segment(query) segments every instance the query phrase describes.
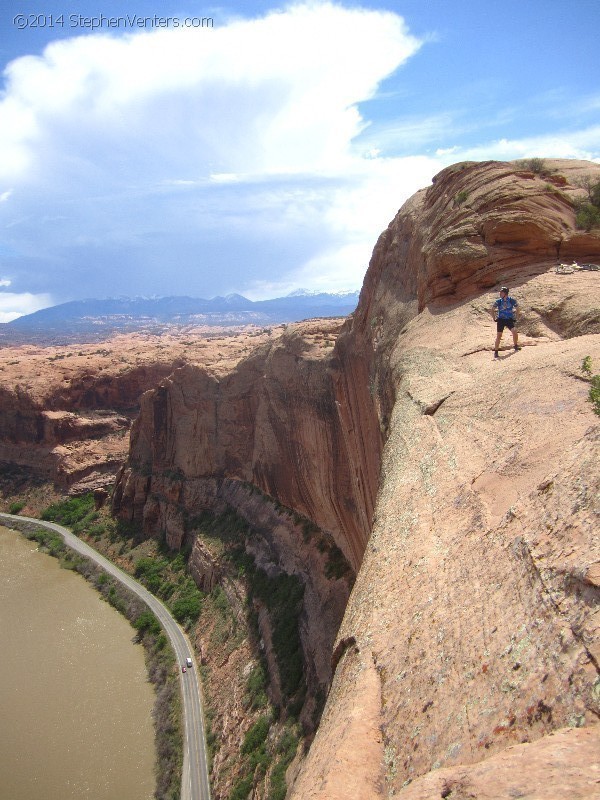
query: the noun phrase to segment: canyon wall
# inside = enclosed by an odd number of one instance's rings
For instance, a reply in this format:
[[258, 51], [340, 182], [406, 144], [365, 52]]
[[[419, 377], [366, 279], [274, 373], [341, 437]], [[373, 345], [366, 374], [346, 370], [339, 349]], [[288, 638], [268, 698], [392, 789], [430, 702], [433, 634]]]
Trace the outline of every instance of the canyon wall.
[[153, 385], [174, 368], [172, 364], [156, 365], [154, 369], [134, 370], [125, 377], [112, 375], [99, 376], [92, 371], [76, 376], [71, 384], [53, 385], [51, 380], [46, 383], [43, 394], [37, 397], [27, 388], [18, 385], [14, 387], [0, 387], [0, 461], [30, 470], [38, 478], [49, 480], [64, 490], [81, 483], [80, 490], [111, 482], [127, 454], [129, 429], [141, 394], [148, 386]]
[[[163, 529], [171, 546], [180, 547], [184, 512], [212, 505], [221, 480], [225, 478], [250, 483], [272, 498], [310, 520], [331, 535], [355, 570], [359, 566], [368, 536], [377, 486], [382, 439], [374, 399], [369, 390], [369, 365], [366, 355], [355, 349], [350, 353], [332, 346], [340, 332], [341, 322], [324, 320], [293, 324], [275, 341], [258, 349], [229, 374], [221, 377], [195, 367], [184, 366], [143, 397], [141, 413], [132, 428], [130, 462], [116, 485], [115, 511], [141, 523], [149, 535]], [[176, 475], [186, 478], [179, 493], [173, 498], [162, 482]]]
[[[600, 179], [600, 166], [585, 162], [548, 160], [537, 173], [506, 162], [464, 163], [449, 168], [407, 202], [377, 242], [355, 314], [343, 325], [322, 321], [298, 324], [221, 376], [185, 365], [145, 396], [132, 432], [130, 458], [118, 478], [113, 501], [115, 513], [176, 547], [194, 539], [190, 518], [199, 511], [232, 508], [252, 523], [258, 515], [253, 486], [273, 509], [282, 505], [299, 519], [279, 534], [264, 518], [260, 558], [272, 568], [312, 582], [311, 607], [305, 606], [304, 658], [330, 692], [321, 723], [306, 759], [289, 773], [291, 798], [381, 798], [394, 795], [427, 796], [428, 779], [440, 796], [486, 797], [485, 776], [472, 765], [502, 758], [503, 791], [533, 791], [558, 751], [544, 739], [559, 728], [572, 788], [586, 783], [585, 756], [598, 741], [598, 562], [598, 421], [587, 398], [589, 386], [580, 368], [584, 356], [600, 365], [600, 276], [590, 271], [556, 274], [559, 260], [599, 261], [600, 236], [576, 229], [573, 201], [583, 195], [580, 178]], [[347, 586], [333, 586], [302, 537], [302, 519], [317, 525], [321, 536], [341, 550], [357, 576], [339, 633], [337, 629]], [[503, 283], [519, 301], [521, 351], [503, 350], [499, 359], [491, 358], [495, 331], [489, 309]], [[321, 621], [319, 604], [335, 610]], [[201, 553], [192, 551], [192, 565], [202, 563]], [[528, 772], [517, 765], [529, 762], [538, 766]], [[244, 544], [253, 553], [252, 536]]]
[[140, 396], [185, 363], [211, 365], [215, 370], [230, 369], [253, 344], [270, 338], [266, 330], [250, 329], [219, 336], [213, 331], [206, 337], [204, 331], [182, 330], [166, 326], [162, 336], [133, 335], [112, 337], [101, 344], [73, 344], [61, 347], [30, 345], [3, 346], [0, 370], [0, 463], [8, 484], [3, 491], [10, 493], [10, 475], [29, 475], [32, 480], [54, 484], [55, 490], [75, 493], [112, 483], [128, 452], [130, 422], [139, 413]]
[[252, 526], [243, 544], [256, 566], [270, 575], [286, 574], [302, 581], [303, 599], [299, 625], [304, 657], [304, 673], [308, 691], [301, 716], [306, 731], [311, 731], [320, 701], [331, 681], [331, 653], [356, 569], [360, 563], [367, 542], [376, 492], [382, 439], [365, 359], [356, 353], [341, 356], [333, 345], [343, 324], [338, 320], [318, 320], [291, 325], [274, 342], [259, 348], [224, 377], [190, 366], [183, 367], [142, 397], [141, 412], [132, 428], [130, 458], [118, 478], [113, 497], [113, 510], [120, 518], [140, 524], [146, 536], [163, 536], [172, 549], [191, 543], [190, 569], [200, 587], [212, 589], [216, 580], [226, 587], [230, 566], [212, 562], [200, 537], [195, 536], [194, 517], [206, 509], [216, 514], [232, 509]]
[[[598, 603], [600, 596], [598, 416], [594, 415], [581, 365], [587, 355], [600, 372], [600, 273], [577, 271], [565, 276], [554, 271], [558, 261], [600, 262], [600, 236], [577, 230], [572, 202], [581, 175], [600, 181], [600, 165], [546, 161], [546, 175], [536, 175], [511, 164], [461, 164], [445, 170], [403, 207], [375, 248], [353, 328], [375, 319], [377, 391], [385, 411], [386, 436], [373, 528], [336, 643], [334, 678], [317, 736], [288, 796], [300, 799], [424, 797], [490, 798], [519, 796], [583, 798], [597, 796], [600, 700]], [[515, 353], [506, 331], [500, 359], [491, 358], [495, 332], [489, 309], [503, 283], [519, 301], [521, 351]]]

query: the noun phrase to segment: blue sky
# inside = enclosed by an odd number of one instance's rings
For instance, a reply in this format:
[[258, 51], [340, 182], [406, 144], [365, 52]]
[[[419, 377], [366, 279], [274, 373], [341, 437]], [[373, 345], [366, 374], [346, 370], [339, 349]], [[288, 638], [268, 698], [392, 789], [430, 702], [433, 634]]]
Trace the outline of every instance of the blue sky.
[[[46, 0], [31, 13], [20, 1], [6, 0], [0, 12], [0, 62], [3, 72], [0, 99], [0, 322], [54, 303], [85, 297], [185, 294], [207, 297], [236, 291], [255, 299], [282, 295], [300, 287], [328, 291], [360, 288], [375, 240], [405, 200], [447, 164], [462, 160], [511, 159], [535, 156], [600, 160], [600, 85], [596, 76], [600, 6], [597, 0], [488, 1], [452, 0], [278, 4], [266, 1], [213, 6], [182, 0], [127, 0]], [[153, 17], [173, 19], [166, 29]], [[213, 19], [212, 27], [200, 26], [201, 17]], [[90, 29], [102, 15], [102, 28]]]

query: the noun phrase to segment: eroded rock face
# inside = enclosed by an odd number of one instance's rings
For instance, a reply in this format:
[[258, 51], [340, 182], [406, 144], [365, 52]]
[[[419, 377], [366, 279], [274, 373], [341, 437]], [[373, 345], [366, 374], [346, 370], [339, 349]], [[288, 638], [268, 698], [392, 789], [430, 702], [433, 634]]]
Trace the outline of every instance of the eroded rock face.
[[[598, 533], [599, 429], [579, 367], [587, 354], [600, 366], [600, 278], [597, 273], [556, 275], [554, 245], [560, 237], [560, 253], [599, 262], [600, 238], [574, 230], [572, 208], [534, 176], [515, 174], [509, 165], [485, 164], [447, 170], [405, 206], [377, 244], [353, 326], [375, 318], [377, 388], [387, 432], [373, 529], [336, 643], [336, 672], [319, 731], [291, 792], [292, 799], [406, 796], [498, 797], [503, 791], [492, 786], [495, 771], [505, 789], [524, 787], [540, 796], [558, 796], [542, 785], [545, 769], [568, 796], [583, 797], [597, 779], [585, 762], [596, 743], [600, 708], [598, 589], [594, 576], [600, 555]], [[522, 308], [521, 351], [504, 350], [496, 361], [490, 357], [496, 329], [487, 311], [497, 294], [486, 289], [507, 282]], [[575, 175], [586, 169], [600, 178], [600, 168], [575, 162], [568, 165]], [[582, 726], [564, 739], [547, 736], [557, 729]], [[461, 191], [469, 196], [459, 207], [452, 200]], [[525, 752], [511, 746], [534, 741]], [[558, 777], [553, 758], [565, 766]]]
[[[282, 504], [307, 517], [332, 536], [355, 569], [360, 562], [368, 536], [376, 491], [382, 438], [375, 405], [369, 385], [368, 361], [358, 348], [334, 350], [332, 345], [340, 330], [340, 321], [322, 321], [294, 324], [274, 343], [259, 349], [229, 375], [219, 378], [196, 367], [183, 367], [142, 398], [141, 413], [131, 432], [130, 466], [118, 481], [115, 503], [117, 513], [142, 522], [148, 535], [165, 530], [171, 545], [178, 546], [164, 515], [203, 508], [202, 499], [194, 494], [194, 487], [223, 477], [251, 483]], [[161, 481], [179, 475], [185, 478], [184, 493], [171, 498]]]
[[571, 800], [588, 800], [598, 795], [597, 758], [600, 747], [600, 729], [597, 725], [592, 728], [568, 729], [550, 735], [534, 743], [515, 745], [482, 763], [467, 767], [459, 767], [436, 770], [405, 788], [401, 795], [404, 800], [427, 800], [446, 797], [462, 800], [495, 800], [500, 797], [534, 797], [540, 800], [554, 800], [559, 797]]
[[3, 347], [0, 374], [0, 463], [26, 468], [34, 477], [52, 481], [59, 490], [82, 491], [110, 484], [127, 456], [131, 421], [138, 413], [140, 396], [185, 363], [209, 365], [216, 371], [230, 369], [253, 343], [270, 338], [267, 331], [249, 330], [221, 337], [214, 332], [170, 329], [161, 337], [139, 335], [117, 336], [98, 345], [80, 344], [61, 347], [29, 345]]
[[[575, 179], [584, 175], [600, 177], [600, 167], [587, 162], [546, 162], [547, 174], [536, 175], [505, 163], [462, 164], [448, 169], [406, 203], [376, 244], [356, 314], [338, 331], [319, 322], [296, 326], [224, 377], [184, 367], [146, 396], [133, 431], [130, 459], [115, 488], [115, 511], [142, 522], [148, 535], [165, 532], [172, 546], [184, 540], [186, 511], [224, 506], [248, 484], [314, 522], [334, 540], [359, 574], [336, 639], [333, 613], [321, 644], [332, 658], [333, 682], [318, 732], [288, 796], [292, 798], [381, 798], [398, 794], [432, 770], [443, 768], [448, 781], [481, 780], [473, 765], [502, 756], [502, 766], [522, 770], [523, 758], [513, 745], [540, 741], [557, 729], [594, 726], [600, 714], [598, 659], [598, 428], [580, 366], [585, 355], [600, 366], [600, 279], [597, 273], [555, 274], [557, 260], [600, 261], [600, 236], [576, 230], [572, 199], [580, 194]], [[491, 358], [495, 331], [489, 310], [501, 284], [508, 284], [521, 309], [521, 351]], [[265, 537], [259, 556], [278, 569], [309, 575], [314, 567], [290, 531]], [[577, 731], [568, 739], [572, 762], [582, 763], [590, 739]], [[542, 765], [553, 746], [530, 747]], [[238, 508], [251, 519], [257, 510], [240, 499]], [[338, 339], [331, 351], [321, 346], [325, 338]], [[324, 595], [323, 584], [314, 594], [317, 608]]]
[[[353, 570], [339, 580], [330, 574], [335, 545], [352, 566], [360, 563], [367, 539], [376, 486], [381, 439], [374, 405], [360, 359], [343, 375], [340, 357], [332, 358], [333, 344], [342, 322], [321, 320], [293, 325], [277, 340], [253, 354], [228, 375], [219, 377], [194, 367], [183, 367], [142, 398], [141, 414], [132, 429], [130, 461], [117, 480], [112, 509], [123, 518], [139, 522], [148, 536], [164, 535], [170, 548], [180, 548], [187, 536], [193, 543], [190, 568], [200, 586], [211, 587], [223, 574], [218, 564], [212, 565], [187, 520], [204, 509], [217, 513], [232, 508], [252, 525], [253, 533], [244, 544], [257, 566], [269, 574], [295, 575], [305, 587], [300, 632], [305, 658], [305, 676], [309, 690], [302, 717], [309, 719], [316, 708], [317, 696], [326, 692], [331, 676], [331, 650], [347, 602]], [[307, 522], [321, 531], [312, 541], [306, 527]], [[372, 442], [362, 438], [370, 426], [359, 421], [371, 419]], [[297, 522], [280, 511], [280, 505], [291, 510]], [[347, 393], [347, 382], [358, 381]]]

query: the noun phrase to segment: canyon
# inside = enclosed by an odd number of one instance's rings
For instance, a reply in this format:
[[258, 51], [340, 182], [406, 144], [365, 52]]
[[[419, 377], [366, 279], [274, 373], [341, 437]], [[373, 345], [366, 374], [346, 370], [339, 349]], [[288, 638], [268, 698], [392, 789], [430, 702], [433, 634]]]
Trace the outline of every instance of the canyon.
[[[104, 405], [86, 401], [114, 416], [86, 416], [88, 429], [106, 440], [131, 427], [103, 480], [118, 469], [111, 501], [113, 514], [148, 538], [190, 551], [189, 570], [205, 592], [220, 586], [239, 620], [250, 595], [248, 574], [226, 556], [223, 544], [203, 535], [202, 513], [236, 520], [229, 545], [270, 578], [288, 577], [303, 587], [298, 623], [307, 693], [294, 697], [305, 743], [287, 770], [289, 800], [403, 797], [409, 798], [600, 797], [600, 661], [599, 420], [589, 400], [589, 375], [581, 368], [585, 358], [600, 372], [600, 272], [556, 272], [559, 262], [599, 262], [600, 233], [577, 228], [575, 202], [584, 196], [584, 180], [600, 181], [600, 164], [547, 158], [536, 172], [523, 163], [467, 162], [448, 167], [404, 205], [376, 243], [356, 311], [346, 320], [310, 320], [259, 333], [252, 343], [232, 340], [230, 357], [204, 362], [182, 344], [174, 359], [145, 372], [139, 414], [129, 416], [119, 388]], [[194, 636], [216, 707], [212, 731], [222, 745], [213, 762], [214, 797], [231, 796], [233, 758], [258, 714], [243, 703], [244, 681], [260, 657], [249, 636], [236, 648], [210, 653], [202, 620]], [[99, 479], [101, 471], [86, 464], [66, 481], [47, 455], [59, 436], [77, 438], [75, 406], [57, 402], [58, 388], [33, 403], [26, 390], [8, 392], [3, 374], [3, 460], [29, 466], [43, 454], [51, 480], [79, 492]], [[492, 358], [495, 329], [490, 310], [504, 283], [519, 302], [519, 351], [514, 352], [506, 331], [499, 359]], [[289, 715], [270, 641], [276, 623], [254, 595], [259, 641], [271, 680], [269, 699]], [[254, 797], [265, 797], [264, 776], [254, 773]]]
[[[46, 486], [46, 494], [70, 492], [74, 494], [111, 484], [128, 453], [130, 425], [139, 411], [140, 398], [144, 391], [153, 388], [180, 365], [199, 363], [214, 370], [228, 370], [258, 342], [268, 339], [272, 329], [245, 327], [236, 330], [165, 326], [160, 336], [144, 334], [116, 335], [102, 342], [45, 346], [33, 343], [6, 345], [2, 347], [2, 362], [0, 366], [0, 449], [5, 497], [38, 483]], [[37, 510], [33, 497], [31, 511]]]

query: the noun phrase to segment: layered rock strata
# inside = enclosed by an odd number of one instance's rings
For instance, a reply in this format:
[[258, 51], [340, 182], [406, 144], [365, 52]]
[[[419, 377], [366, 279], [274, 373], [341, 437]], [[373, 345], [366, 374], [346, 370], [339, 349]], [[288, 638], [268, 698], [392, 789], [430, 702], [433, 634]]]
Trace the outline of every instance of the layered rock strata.
[[75, 492], [110, 484], [128, 454], [130, 421], [138, 414], [140, 395], [185, 363], [212, 365], [214, 369], [230, 369], [255, 342], [270, 339], [267, 330], [246, 329], [223, 337], [209, 331], [211, 338], [204, 338], [206, 332], [191, 330], [177, 332], [171, 329], [162, 336], [117, 336], [103, 342], [102, 346], [80, 344], [63, 347], [44, 347], [28, 345], [3, 347], [0, 371], [0, 463], [7, 474], [12, 470], [27, 471], [38, 479], [52, 482], [58, 490]]
[[[343, 355], [332, 357], [341, 322], [323, 320], [291, 325], [275, 342], [258, 349], [229, 374], [221, 377], [191, 366], [183, 367], [142, 398], [141, 412], [132, 429], [130, 459], [117, 480], [112, 507], [120, 517], [139, 523], [148, 536], [164, 535], [169, 546], [177, 549], [186, 541], [193, 543], [189, 566], [199, 585], [211, 589], [223, 576], [223, 567], [212, 561], [195, 533], [190, 517], [206, 509], [218, 514], [232, 508], [251, 524], [253, 532], [244, 545], [257, 566], [270, 574], [285, 573], [301, 580], [305, 590], [300, 630], [305, 656], [305, 676], [309, 691], [303, 718], [308, 718], [315, 709], [316, 697], [327, 689], [331, 676], [330, 655], [347, 600], [354, 567], [359, 564], [366, 544], [376, 488], [381, 436], [363, 362], [358, 359], [346, 373], [342, 372]], [[350, 565], [339, 578], [332, 573], [332, 565], [340, 559]]]
[[[225, 478], [250, 483], [272, 498], [310, 520], [332, 536], [355, 569], [359, 565], [367, 541], [377, 485], [381, 440], [375, 402], [370, 392], [367, 356], [356, 348], [350, 353], [332, 345], [340, 330], [340, 322], [323, 320], [290, 325], [285, 333], [244, 360], [232, 373], [220, 377], [193, 366], [184, 366], [142, 398], [141, 413], [132, 430], [130, 462], [117, 484], [115, 507], [117, 512], [142, 522], [147, 533], [163, 529], [171, 546], [181, 546], [183, 512], [210, 506], [220, 490], [220, 481]], [[174, 497], [163, 481], [178, 475], [184, 479]]]
[[[502, 765], [524, 763], [515, 743], [537, 742], [561, 727], [590, 728], [568, 737], [570, 752], [597, 738], [600, 695], [598, 671], [598, 471], [598, 423], [587, 397], [589, 387], [580, 368], [584, 356], [600, 365], [600, 277], [590, 271], [558, 276], [554, 268], [559, 260], [600, 261], [600, 236], [576, 229], [573, 200], [582, 195], [578, 178], [600, 179], [600, 167], [586, 162], [548, 162], [540, 175], [506, 163], [460, 164], [445, 170], [405, 204], [376, 245], [356, 313], [339, 331], [317, 322], [291, 329], [222, 378], [184, 366], [145, 397], [133, 431], [130, 459], [115, 488], [115, 512], [142, 523], [148, 535], [165, 534], [173, 547], [187, 535], [186, 514], [233, 503], [251, 521], [256, 512], [239, 487], [250, 485], [314, 523], [337, 544], [358, 574], [337, 639], [333, 623], [319, 646], [328, 648], [334, 678], [317, 736], [288, 796], [295, 798], [380, 798], [400, 794], [433, 769], [461, 767], [460, 780], [478, 782], [480, 774], [472, 765], [503, 754]], [[488, 309], [505, 282], [520, 302], [522, 351], [490, 357], [495, 331]], [[272, 531], [266, 551], [273, 568], [309, 574], [314, 568], [292, 532], [283, 537]], [[531, 750], [542, 760], [552, 758], [552, 745]]]
[[[565, 182], [558, 194], [545, 179], [504, 164], [459, 165], [438, 175], [432, 187], [419, 193], [406, 204], [377, 244], [349, 337], [368, 320], [375, 320], [378, 396], [393, 395], [393, 405], [386, 404], [386, 438], [373, 529], [336, 643], [336, 672], [319, 731], [290, 794], [291, 798], [381, 798], [389, 796], [499, 797], [526, 790], [536, 796], [585, 796], [597, 782], [594, 764], [585, 761], [600, 742], [598, 720], [600, 714], [598, 541], [599, 427], [580, 368], [585, 355], [600, 366], [600, 279], [596, 273], [555, 274], [557, 260], [599, 261], [600, 237], [576, 230], [571, 199], [577, 193], [575, 179], [584, 174], [600, 179], [600, 166], [574, 162], [546, 162]], [[521, 308], [521, 352], [505, 349], [498, 360], [490, 356], [496, 330], [488, 312], [499, 285], [508, 283]], [[576, 727], [562, 738], [545, 740], [554, 730]], [[545, 785], [551, 775], [560, 791]], [[530, 751], [512, 747], [529, 742]]]

